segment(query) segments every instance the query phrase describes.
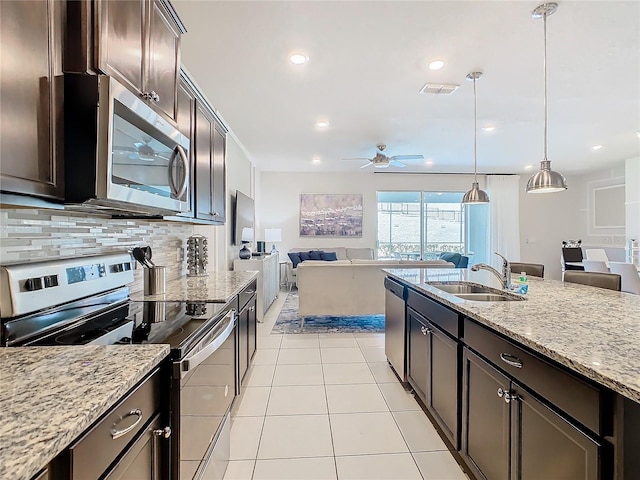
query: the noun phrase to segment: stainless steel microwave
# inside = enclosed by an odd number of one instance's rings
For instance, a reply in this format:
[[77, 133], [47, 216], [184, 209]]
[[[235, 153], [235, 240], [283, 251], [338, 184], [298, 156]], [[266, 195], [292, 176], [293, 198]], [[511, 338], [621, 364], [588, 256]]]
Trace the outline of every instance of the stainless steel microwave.
[[190, 176], [189, 159], [190, 141], [176, 127], [155, 111], [143, 100], [109, 76], [99, 75], [65, 74], [64, 84], [65, 92], [64, 123], [65, 201], [67, 208], [87, 210], [109, 214], [132, 216], [147, 215], [158, 216], [190, 211]]

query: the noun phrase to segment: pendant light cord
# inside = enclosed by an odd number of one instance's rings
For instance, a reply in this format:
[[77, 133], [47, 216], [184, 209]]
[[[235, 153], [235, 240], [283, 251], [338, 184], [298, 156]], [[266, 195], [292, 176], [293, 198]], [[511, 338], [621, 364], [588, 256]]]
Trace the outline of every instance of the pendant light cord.
[[544, 34], [544, 57], [543, 61], [544, 83], [544, 128], [543, 143], [544, 161], [547, 161], [547, 142], [548, 144], [547, 135], [547, 13], [545, 12], [543, 16]]
[[473, 80], [474, 92], [474, 182], [477, 183], [477, 104], [476, 83], [476, 79], [474, 76]]

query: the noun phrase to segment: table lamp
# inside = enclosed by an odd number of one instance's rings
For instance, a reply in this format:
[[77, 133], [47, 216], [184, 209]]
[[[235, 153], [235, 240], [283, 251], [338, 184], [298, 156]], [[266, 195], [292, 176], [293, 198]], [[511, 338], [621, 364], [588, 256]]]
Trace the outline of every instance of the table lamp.
[[276, 242], [281, 242], [282, 238], [281, 229], [277, 228], [271, 229], [265, 229], [265, 242], [269, 243], [269, 241], [273, 243], [272, 247], [271, 254], [277, 254], [278, 252], [275, 245]]
[[249, 243], [253, 242], [254, 237], [254, 233], [253, 228], [246, 227], [242, 229], [241, 236], [241, 241], [243, 245], [242, 249], [239, 252], [239, 259], [251, 259], [251, 252], [247, 245]]

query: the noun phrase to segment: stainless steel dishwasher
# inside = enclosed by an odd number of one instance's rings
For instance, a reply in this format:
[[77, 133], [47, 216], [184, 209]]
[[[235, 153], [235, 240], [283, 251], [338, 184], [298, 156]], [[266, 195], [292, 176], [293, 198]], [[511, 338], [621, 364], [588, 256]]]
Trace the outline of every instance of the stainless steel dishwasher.
[[390, 364], [402, 382], [407, 382], [406, 339], [406, 329], [405, 308], [406, 290], [404, 286], [398, 282], [386, 277], [384, 281], [385, 291], [385, 354]]

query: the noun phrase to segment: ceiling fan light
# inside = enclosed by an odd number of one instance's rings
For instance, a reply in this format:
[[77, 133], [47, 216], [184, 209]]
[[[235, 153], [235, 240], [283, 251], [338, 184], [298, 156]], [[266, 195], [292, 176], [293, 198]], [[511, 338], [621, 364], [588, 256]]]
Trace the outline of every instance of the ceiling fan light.
[[461, 204], [485, 204], [489, 203], [489, 197], [487, 193], [479, 188], [478, 182], [473, 182], [471, 190], [467, 191], [464, 195]]
[[546, 160], [541, 162], [541, 170], [537, 172], [529, 178], [526, 188], [526, 193], [549, 193], [560, 192], [566, 190], [567, 186], [565, 177], [561, 174], [550, 169], [550, 161]]

